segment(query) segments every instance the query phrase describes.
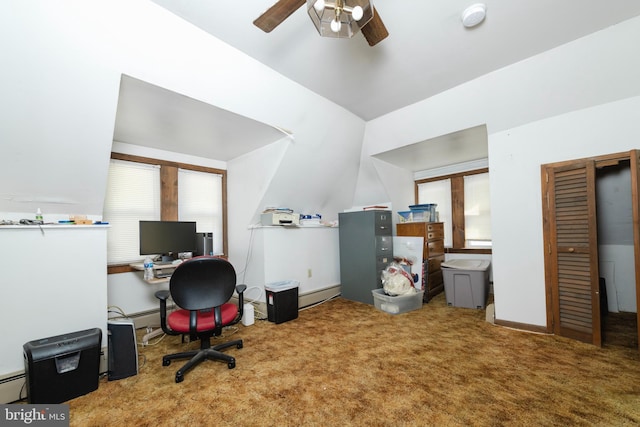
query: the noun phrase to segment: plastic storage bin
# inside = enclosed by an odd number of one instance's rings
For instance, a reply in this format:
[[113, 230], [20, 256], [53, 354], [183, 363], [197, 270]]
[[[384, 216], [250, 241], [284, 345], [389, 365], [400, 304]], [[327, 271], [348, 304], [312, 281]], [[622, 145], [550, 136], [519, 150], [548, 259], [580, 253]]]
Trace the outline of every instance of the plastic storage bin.
[[267, 313], [268, 321], [273, 322], [277, 324], [298, 318], [298, 303], [299, 281], [286, 281], [276, 282], [265, 285], [265, 290], [267, 302]]
[[409, 206], [412, 214], [412, 221], [432, 222], [436, 222], [436, 212], [437, 204], [420, 204], [418, 205], [413, 205]]
[[441, 268], [443, 275], [447, 305], [457, 307], [480, 309], [485, 307], [489, 289], [489, 272], [490, 260], [458, 259], [445, 261], [441, 264]]
[[397, 296], [390, 296], [385, 294], [383, 288], [372, 290], [374, 305], [379, 310], [392, 314], [399, 314], [419, 309], [422, 307], [424, 291], [418, 291], [414, 294]]
[[399, 219], [398, 217], [399, 222], [403, 223], [406, 222], [412, 222], [413, 220], [413, 218], [412, 211], [399, 211], [398, 213]]

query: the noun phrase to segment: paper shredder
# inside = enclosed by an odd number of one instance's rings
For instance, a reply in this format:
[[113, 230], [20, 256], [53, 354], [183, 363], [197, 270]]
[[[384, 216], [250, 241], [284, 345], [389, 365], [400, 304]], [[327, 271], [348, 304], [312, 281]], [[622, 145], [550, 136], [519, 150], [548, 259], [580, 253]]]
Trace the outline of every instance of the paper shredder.
[[45, 403], [54, 404], [61, 403], [96, 390], [98, 386], [102, 332], [100, 327], [51, 337], [28, 342], [23, 345], [23, 351], [26, 379], [27, 397], [28, 403]]

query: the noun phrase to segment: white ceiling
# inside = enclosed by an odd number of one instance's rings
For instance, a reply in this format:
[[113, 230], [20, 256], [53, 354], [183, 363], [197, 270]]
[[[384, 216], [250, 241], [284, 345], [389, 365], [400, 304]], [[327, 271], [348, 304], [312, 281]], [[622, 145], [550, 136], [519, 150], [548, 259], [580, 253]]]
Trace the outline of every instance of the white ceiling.
[[286, 136], [285, 131], [174, 92], [125, 75], [121, 79], [114, 135], [114, 140], [157, 149], [213, 159], [227, 161], [272, 143]]
[[[302, 85], [352, 112], [367, 121], [440, 93], [465, 82], [633, 17], [640, 15], [640, 0], [538, 0], [532, 1], [486, 0], [487, 18], [478, 27], [467, 29], [461, 25], [461, 14], [474, 0], [374, 0], [375, 7], [391, 35], [372, 48], [359, 33], [351, 40], [319, 37], [304, 5], [270, 33], [265, 33], [253, 25], [253, 20], [273, 4], [274, 0], [228, 1], [202, 0], [151, 0], [154, 2]], [[125, 76], [121, 88], [114, 139], [122, 141], [176, 152], [176, 141], [180, 141], [180, 152], [226, 161], [283, 137], [279, 130], [230, 113], [212, 106]], [[477, 159], [486, 156], [486, 130], [482, 126], [378, 155], [380, 159], [414, 171]], [[435, 147], [446, 153], [452, 140], [457, 144], [455, 159], [444, 156], [433, 156]], [[420, 155], [429, 148], [430, 156]]]
[[320, 38], [307, 13], [305, 4], [270, 33], [265, 33], [253, 25], [252, 21], [273, 4], [275, 0], [226, 1], [202, 0], [152, 0], [163, 7], [304, 86], [351, 111], [365, 120], [370, 120], [429, 97], [488, 73], [620, 22], [640, 14], [640, 0], [542, 0], [528, 1], [506, 0], [485, 0], [488, 18], [472, 30], [461, 25], [461, 11], [477, 1], [471, 0], [372, 0], [390, 35], [374, 47], [369, 46], [360, 33], [351, 39]]

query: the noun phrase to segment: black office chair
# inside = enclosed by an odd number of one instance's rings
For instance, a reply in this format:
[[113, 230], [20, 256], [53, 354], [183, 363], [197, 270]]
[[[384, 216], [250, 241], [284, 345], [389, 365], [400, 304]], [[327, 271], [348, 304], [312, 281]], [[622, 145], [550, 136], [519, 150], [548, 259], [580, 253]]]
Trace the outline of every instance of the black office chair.
[[[182, 263], [175, 270], [170, 279], [170, 289], [156, 292], [155, 295], [160, 301], [161, 326], [164, 332], [171, 335], [189, 335], [191, 339], [199, 339], [201, 343], [199, 350], [167, 355], [163, 356], [163, 366], [168, 366], [173, 359], [190, 358], [188, 362], [176, 372], [175, 380], [177, 384], [182, 381], [186, 372], [202, 361], [208, 359], [226, 361], [229, 369], [235, 368], [235, 358], [220, 351], [235, 345], [240, 350], [243, 346], [242, 339], [211, 346], [211, 338], [220, 335], [223, 327], [235, 324], [241, 320], [243, 312], [243, 293], [246, 289], [246, 285], [236, 285], [236, 274], [232, 264], [221, 258], [204, 256], [193, 258]], [[179, 309], [167, 314], [167, 300], [170, 295]], [[235, 291], [239, 294], [239, 306], [229, 302]]]

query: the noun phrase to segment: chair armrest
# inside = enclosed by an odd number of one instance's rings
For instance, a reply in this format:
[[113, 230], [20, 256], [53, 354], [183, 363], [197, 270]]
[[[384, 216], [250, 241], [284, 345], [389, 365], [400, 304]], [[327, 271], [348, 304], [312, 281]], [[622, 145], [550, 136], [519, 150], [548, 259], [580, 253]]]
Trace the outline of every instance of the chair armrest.
[[236, 286], [236, 291], [238, 294], [238, 315], [234, 322], [235, 323], [236, 323], [241, 319], [243, 315], [244, 303], [244, 292], [247, 288], [248, 287], [244, 284], [240, 284]]
[[171, 335], [177, 335], [168, 328], [167, 323], [167, 301], [170, 296], [170, 290], [161, 290], [154, 293], [155, 297], [159, 299], [160, 305], [160, 317], [161, 327], [164, 332]]
[[170, 294], [169, 290], [160, 290], [155, 293], [155, 297], [161, 300], [162, 300], [166, 301], [169, 298]]

